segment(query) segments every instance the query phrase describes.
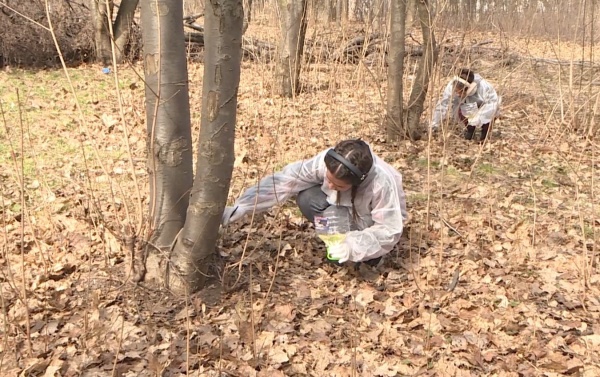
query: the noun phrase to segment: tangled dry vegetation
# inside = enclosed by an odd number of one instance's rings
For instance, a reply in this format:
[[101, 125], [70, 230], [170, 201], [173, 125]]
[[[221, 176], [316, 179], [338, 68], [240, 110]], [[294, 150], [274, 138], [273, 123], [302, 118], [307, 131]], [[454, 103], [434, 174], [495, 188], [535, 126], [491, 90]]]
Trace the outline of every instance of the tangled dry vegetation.
[[[4, 31], [0, 45], [0, 66], [49, 67], [56, 67], [60, 65], [59, 55], [56, 50], [55, 43], [49, 30], [51, 25], [64, 58], [68, 63], [76, 66], [82, 62], [92, 60], [94, 52], [92, 23], [88, 5], [82, 2], [55, 0], [22, 2], [24, 1], [5, 0], [0, 5], [0, 28]], [[51, 24], [47, 21], [50, 16]]]
[[[302, 75], [306, 90], [294, 101], [271, 96], [272, 65], [243, 62], [232, 198], [264, 174], [332, 145], [339, 139], [358, 136], [370, 141], [375, 151], [402, 172], [411, 218], [401, 243], [379, 268], [337, 268], [323, 262], [324, 249], [292, 204], [223, 230], [213, 285], [186, 300], [129, 281], [130, 256], [122, 247], [118, 229], [125, 223], [139, 224], [138, 208], [147, 209], [143, 83], [131, 68], [123, 68], [118, 79], [124, 108], [119, 110], [113, 76], [102, 74], [99, 65], [68, 70], [81, 108], [80, 113], [62, 72], [1, 71], [0, 87], [4, 125], [0, 132], [3, 239], [0, 282], [1, 312], [0, 371], [7, 376], [519, 376], [600, 376], [600, 275], [598, 268], [597, 140], [586, 138], [585, 119], [594, 119], [597, 87], [588, 85], [591, 73], [582, 69], [583, 90], [577, 89], [555, 65], [535, 65], [529, 59], [508, 64], [482, 54], [464, 59], [496, 85], [503, 96], [503, 115], [488, 145], [464, 142], [455, 129], [432, 141], [387, 143], [380, 127], [386, 81], [379, 67], [362, 65], [308, 65]], [[514, 54], [571, 60], [574, 46], [561, 44], [559, 54], [549, 55], [548, 44], [509, 39], [492, 43]], [[190, 73], [194, 131], [199, 127], [202, 66], [193, 63]], [[432, 102], [446, 81], [454, 56], [442, 56], [442, 67], [434, 79]], [[468, 37], [493, 40], [488, 34]]]

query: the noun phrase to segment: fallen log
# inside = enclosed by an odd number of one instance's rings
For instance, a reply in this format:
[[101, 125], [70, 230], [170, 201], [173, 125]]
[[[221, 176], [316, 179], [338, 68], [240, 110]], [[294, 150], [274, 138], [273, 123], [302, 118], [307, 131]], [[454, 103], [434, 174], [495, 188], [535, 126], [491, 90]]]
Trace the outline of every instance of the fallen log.
[[351, 63], [355, 64], [359, 62], [361, 58], [363, 58], [376, 51], [380, 50], [383, 40], [380, 34], [376, 33], [374, 34], [357, 36], [333, 52], [332, 57], [334, 61], [344, 63]]
[[263, 41], [254, 38], [248, 37], [242, 37], [242, 49], [245, 57], [254, 60], [261, 60], [267, 62], [271, 61], [275, 56], [276, 50], [275, 46]]
[[193, 23], [199, 18], [204, 16], [204, 13], [198, 13], [200, 14], [196, 14], [185, 16], [184, 15], [183, 21], [187, 23]]
[[185, 23], [184, 26], [203, 33], [204, 31], [204, 27], [201, 25], [197, 24], [193, 22], [189, 23]]
[[187, 43], [193, 43], [197, 44], [201, 46], [204, 46], [204, 34], [199, 32], [193, 32], [188, 33], [185, 33], [185, 39]]
[[600, 64], [591, 61], [581, 60], [564, 60], [558, 59], [536, 58], [527, 58], [535, 63], [541, 63], [558, 65], [563, 66], [569, 66], [571, 65], [587, 67], [591, 67], [595, 68], [600, 67]]
[[[253, 60], [271, 61], [275, 55], [275, 47], [268, 43], [253, 38], [243, 37], [242, 50], [245, 58]], [[203, 32], [185, 32], [185, 39], [186, 43], [191, 43], [195, 45], [195, 47], [203, 47], [205, 43]], [[193, 29], [197, 30], [199, 29], [195, 28]]]

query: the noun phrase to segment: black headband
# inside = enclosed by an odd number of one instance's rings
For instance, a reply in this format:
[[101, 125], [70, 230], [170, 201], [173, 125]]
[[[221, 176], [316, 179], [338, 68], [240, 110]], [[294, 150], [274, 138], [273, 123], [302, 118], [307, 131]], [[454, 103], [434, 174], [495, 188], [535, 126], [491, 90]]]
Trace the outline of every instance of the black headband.
[[367, 177], [367, 173], [364, 173], [353, 164], [341, 155], [337, 153], [334, 149], [329, 149], [326, 155], [333, 158], [349, 169], [356, 179], [354, 179], [353, 185], [358, 185], [364, 181]]

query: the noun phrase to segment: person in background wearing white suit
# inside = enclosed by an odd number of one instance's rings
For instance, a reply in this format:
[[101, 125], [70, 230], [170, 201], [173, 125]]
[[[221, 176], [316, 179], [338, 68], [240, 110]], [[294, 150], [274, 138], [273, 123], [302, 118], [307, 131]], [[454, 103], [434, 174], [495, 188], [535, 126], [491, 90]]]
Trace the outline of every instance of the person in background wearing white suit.
[[462, 68], [458, 72], [457, 76], [454, 76], [446, 86], [441, 98], [437, 103], [434, 109], [430, 128], [433, 132], [438, 131], [441, 124], [448, 117], [457, 122], [464, 124], [466, 128], [464, 135], [465, 139], [469, 140], [473, 139], [476, 128], [481, 128], [480, 142], [484, 142], [487, 137], [495, 119], [499, 113], [499, 108], [501, 100], [493, 86], [478, 74], [466, 68]]
[[400, 240], [407, 217], [405, 194], [402, 185], [402, 176], [398, 171], [373, 153], [367, 143], [361, 140], [345, 140], [309, 159], [291, 163], [275, 174], [265, 177], [256, 185], [247, 189], [232, 206], [225, 208], [222, 221], [223, 226], [240, 219], [245, 215], [265, 211], [278, 204], [284, 203], [290, 197], [297, 195], [296, 201], [301, 212], [312, 223], [315, 217], [332, 205], [342, 206], [346, 208], [356, 230], [349, 231], [343, 241], [329, 249], [329, 254], [340, 263], [347, 262], [365, 262], [371, 265], [376, 265], [384, 254], [388, 254]]

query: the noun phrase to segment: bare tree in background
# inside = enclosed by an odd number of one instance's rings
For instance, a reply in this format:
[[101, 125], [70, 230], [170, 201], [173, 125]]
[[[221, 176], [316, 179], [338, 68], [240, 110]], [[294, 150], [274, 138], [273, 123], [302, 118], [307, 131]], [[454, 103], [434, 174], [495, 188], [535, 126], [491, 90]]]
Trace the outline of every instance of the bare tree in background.
[[92, 17], [94, 28], [94, 39], [96, 50], [96, 59], [107, 65], [112, 61], [113, 53], [111, 43], [111, 34], [114, 39], [115, 50], [114, 52], [117, 63], [123, 62], [126, 47], [129, 41], [130, 33], [136, 8], [139, 0], [122, 0], [119, 7], [114, 24], [113, 21], [114, 2], [111, 0], [91, 0]]
[[339, 23], [348, 21], [349, 11], [349, 5], [348, 0], [337, 0], [337, 20]]
[[404, 69], [405, 43], [406, 0], [398, 0], [391, 3], [390, 16], [391, 20], [390, 25], [390, 38], [388, 58], [388, 71], [387, 76], [388, 82], [385, 126], [389, 140], [397, 140], [407, 136], [404, 132], [403, 89], [403, 81], [402, 81]]
[[243, 3], [245, 15], [244, 18], [244, 22], [242, 32], [244, 34], [249, 26], [251, 22], [252, 18], [252, 10], [253, 0], [244, 0], [244, 5]]
[[372, 25], [373, 32], [379, 33], [387, 35], [388, 31], [388, 26], [387, 24], [389, 15], [391, 14], [391, 6], [395, 6], [399, 5], [395, 2], [390, 0], [370, 0], [369, 7], [367, 13], [367, 17], [368, 22]]
[[416, 4], [418, 0], [407, 0], [406, 19], [406, 25], [407, 29], [411, 30], [416, 23], [418, 26], [418, 18], [416, 15], [417, 10], [417, 6]]
[[417, 140], [421, 138], [420, 120], [432, 71], [437, 57], [437, 49], [432, 26], [432, 13], [429, 7], [429, 0], [417, 0], [417, 16], [422, 30], [424, 51], [416, 73], [410, 97], [406, 108], [404, 108], [403, 97], [403, 82], [407, 4], [407, 0], [391, 1], [390, 24], [390, 43], [388, 59], [388, 87], [385, 125], [388, 139], [395, 140], [406, 138]]
[[168, 251], [185, 223], [190, 191], [193, 183], [193, 160], [186, 53], [183, 28], [183, 9], [181, 0], [162, 0], [158, 1], [143, 1], [141, 5], [141, 17], [145, 82], [146, 118], [148, 141], [148, 150], [151, 232], [149, 241], [158, 250]]
[[325, 0], [327, 13], [327, 18], [328, 22], [332, 22], [336, 20], [337, 15], [336, 14], [337, 7], [335, 1], [333, 0]]
[[417, 16], [421, 26], [423, 41], [423, 54], [417, 70], [407, 108], [407, 121], [405, 129], [405, 133], [409, 136], [411, 140], [418, 140], [421, 134], [420, 123], [420, 119], [422, 114], [432, 72], [437, 60], [437, 49], [435, 37], [432, 25], [432, 13], [429, 6], [429, 0], [417, 0]]
[[281, 33], [282, 38], [279, 46], [277, 64], [275, 75], [275, 89], [277, 94], [288, 97], [294, 96], [297, 92], [299, 88], [299, 80], [302, 57], [307, 24], [307, 0], [277, 0], [280, 17]]
[[195, 180], [192, 171], [192, 152], [187, 68], [183, 26], [183, 9], [181, 0], [153, 0], [141, 2], [144, 46], [144, 64], [146, 83], [146, 104], [150, 174], [150, 216], [152, 221], [148, 243], [150, 247], [146, 262], [148, 278], [165, 283], [172, 290], [179, 293], [191, 292], [203, 287], [210, 257], [214, 254], [221, 218], [228, 194], [234, 159], [234, 136], [241, 56], [242, 29], [244, 16], [242, 0], [211, 0], [205, 4], [205, 52], [201, 128], [199, 140]]
[[331, 22], [335, 21], [336, 15], [336, 10], [337, 8], [335, 3], [334, 0], [325, 0], [325, 8], [327, 11], [327, 22]]

